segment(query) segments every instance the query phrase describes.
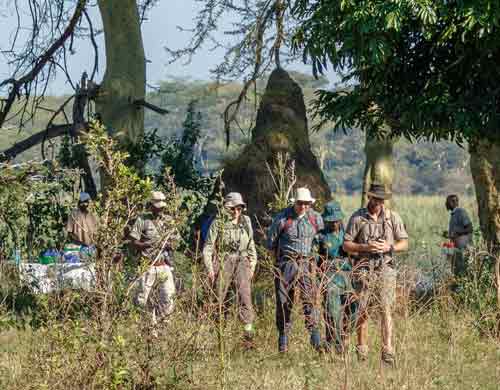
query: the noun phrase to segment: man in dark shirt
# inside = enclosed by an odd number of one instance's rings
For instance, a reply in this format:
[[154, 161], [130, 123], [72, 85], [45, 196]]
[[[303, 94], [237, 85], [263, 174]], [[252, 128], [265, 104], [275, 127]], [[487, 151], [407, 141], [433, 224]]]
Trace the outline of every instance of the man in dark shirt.
[[466, 257], [464, 255], [464, 251], [472, 242], [472, 238], [473, 226], [468, 214], [464, 209], [459, 207], [459, 197], [455, 194], [447, 196], [445, 205], [447, 210], [450, 211], [450, 218], [448, 231], [444, 235], [454, 243], [455, 251], [451, 257], [452, 271], [455, 276], [462, 276], [466, 273], [467, 267]]

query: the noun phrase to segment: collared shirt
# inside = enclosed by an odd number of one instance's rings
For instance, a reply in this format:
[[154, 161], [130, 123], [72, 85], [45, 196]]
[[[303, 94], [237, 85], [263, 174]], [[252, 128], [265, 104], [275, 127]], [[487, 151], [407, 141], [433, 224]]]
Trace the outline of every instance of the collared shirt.
[[346, 256], [342, 249], [342, 244], [343, 246], [345, 232], [343, 228], [337, 233], [326, 229], [324, 229], [317, 234], [313, 242], [313, 251], [318, 257], [318, 264], [322, 264], [325, 260], [328, 265], [327, 269], [332, 271], [339, 269], [346, 271], [351, 270], [351, 267], [347, 258], [341, 258]]
[[72, 211], [66, 226], [66, 230], [69, 234], [80, 242], [88, 246], [94, 245], [94, 237], [97, 231], [97, 218], [92, 212], [88, 211], [83, 211], [78, 208]]
[[451, 211], [449, 224], [449, 228], [448, 233], [450, 238], [452, 238], [455, 243], [455, 246], [459, 248], [463, 248], [470, 244], [472, 240], [472, 234], [468, 233], [464, 234], [465, 227], [472, 224], [472, 223], [465, 209], [461, 208], [456, 208]]
[[320, 214], [313, 210], [308, 210], [304, 216], [300, 217], [297, 215], [293, 207], [289, 207], [276, 215], [268, 232], [267, 247], [271, 250], [277, 250], [278, 260], [288, 257], [303, 256], [311, 256], [313, 240], [317, 233], [324, 228], [323, 220]]
[[[212, 257], [216, 247], [216, 243], [218, 243], [220, 253], [237, 254], [240, 256], [249, 258], [252, 273], [255, 269], [257, 261], [257, 255], [254, 240], [250, 217], [241, 214], [240, 221], [236, 224], [229, 220], [221, 226], [221, 219], [215, 219], [210, 226], [204, 246], [203, 251], [203, 259], [208, 272], [213, 271]], [[221, 238], [219, 236], [222, 231]]]
[[161, 248], [159, 247], [164, 243], [160, 243], [161, 238], [161, 234], [164, 228], [163, 224], [164, 222], [161, 218], [150, 213], [144, 213], [141, 217], [137, 218], [129, 234], [129, 236], [136, 240], [140, 240], [141, 242], [150, 244], [152, 246], [141, 251], [141, 255], [150, 259], [154, 259]]
[[324, 229], [318, 233], [314, 239], [314, 243], [315, 251], [320, 255], [329, 259], [339, 258], [344, 239], [344, 229], [342, 228], [339, 232], [335, 233], [335, 232]]
[[[361, 208], [352, 215], [349, 221], [345, 232], [344, 241], [349, 241], [361, 244], [366, 244], [370, 241], [384, 240], [390, 245], [394, 245], [396, 241], [408, 239], [408, 235], [404, 224], [400, 216], [394, 211], [387, 209], [383, 209], [376, 219], [370, 215], [367, 208]], [[391, 257], [386, 253], [385, 257], [389, 259]], [[369, 255], [360, 253], [359, 256]]]

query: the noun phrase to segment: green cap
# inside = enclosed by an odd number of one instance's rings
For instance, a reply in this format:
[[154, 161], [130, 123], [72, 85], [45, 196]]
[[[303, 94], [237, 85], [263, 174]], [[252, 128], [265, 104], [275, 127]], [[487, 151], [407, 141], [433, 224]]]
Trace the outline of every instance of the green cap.
[[344, 215], [341, 209], [341, 207], [339, 203], [335, 201], [332, 201], [327, 203], [324, 207], [324, 211], [323, 212], [322, 217], [325, 222], [330, 222], [341, 221], [344, 217]]

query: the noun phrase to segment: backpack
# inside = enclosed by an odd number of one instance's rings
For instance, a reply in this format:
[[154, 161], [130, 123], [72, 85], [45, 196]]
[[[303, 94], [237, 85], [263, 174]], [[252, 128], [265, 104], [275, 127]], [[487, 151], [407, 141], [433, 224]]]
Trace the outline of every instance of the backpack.
[[209, 230], [212, 223], [215, 219], [217, 215], [209, 215], [203, 219], [200, 225], [200, 248], [203, 248], [205, 242], [208, 235]]
[[[316, 218], [311, 214], [313, 213], [307, 213], [307, 217], [309, 222], [313, 227], [316, 234], [318, 231], [318, 226]], [[293, 223], [293, 219], [291, 215], [289, 214], [285, 223], [280, 231], [280, 235], [287, 230], [288, 230]]]

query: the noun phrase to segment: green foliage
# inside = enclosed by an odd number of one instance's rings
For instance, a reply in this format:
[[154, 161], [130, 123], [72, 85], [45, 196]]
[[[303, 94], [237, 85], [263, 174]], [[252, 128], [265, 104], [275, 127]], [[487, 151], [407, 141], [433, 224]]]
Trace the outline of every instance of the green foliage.
[[15, 248], [21, 249], [23, 256], [30, 257], [37, 256], [41, 250], [52, 248], [62, 248], [64, 244], [64, 224], [71, 209], [74, 205], [72, 195], [79, 178], [78, 171], [70, 169], [62, 168], [52, 163], [38, 163], [32, 162], [18, 165], [3, 164], [0, 169], [0, 250], [3, 257], [9, 256]]
[[500, 90], [491, 85], [491, 81], [500, 78], [498, 56], [500, 49], [500, 3], [489, 1], [466, 2], [419, 0], [384, 1], [372, 0], [332, 0], [320, 1], [296, 0], [295, 15], [305, 21], [295, 34], [295, 48], [313, 60], [313, 71], [320, 74], [329, 64], [336, 70], [345, 73], [344, 81], [352, 85], [346, 90], [320, 91], [316, 106], [323, 119], [333, 121], [338, 129], [357, 127], [377, 132], [383, 123], [390, 123], [394, 134], [409, 137], [425, 137], [434, 140], [453, 138], [459, 142], [484, 138], [498, 141], [500, 120], [497, 111]]
[[175, 178], [176, 185], [188, 190], [193, 190], [205, 193], [211, 189], [211, 181], [203, 178], [195, 167], [194, 152], [194, 148], [200, 137], [201, 123], [201, 113], [196, 111], [196, 101], [191, 101], [188, 106], [186, 117], [183, 123], [183, 129], [181, 138], [175, 138], [170, 140], [164, 147], [161, 159], [163, 169], [170, 167]]
[[[228, 150], [224, 144], [224, 133], [220, 118], [225, 106], [236, 98], [241, 86], [236, 83], [216, 87], [213, 83], [207, 82], [176, 79], [162, 82], [160, 91], [149, 93], [147, 100], [159, 106], [166, 106], [170, 111], [168, 115], [162, 116], [147, 110], [145, 114], [145, 124], [148, 131], [143, 141], [136, 145], [137, 153], [132, 149], [128, 150], [130, 156], [129, 160], [140, 161], [144, 169], [141, 173], [147, 176], [156, 176], [160, 170], [162, 147], [171, 141], [182, 138], [183, 124], [187, 116], [187, 108], [191, 100], [196, 99], [196, 111], [201, 113], [202, 117], [199, 140], [195, 149], [196, 168], [206, 174], [220, 169], [221, 162], [239, 154], [239, 150], [247, 142], [247, 138], [242, 132], [235, 132], [231, 135], [234, 142]], [[395, 151], [395, 163], [397, 167], [395, 181], [395, 191], [408, 194], [422, 193], [426, 194], [455, 192], [462, 193], [471, 193], [473, 187], [468, 166], [469, 157], [467, 151], [450, 142], [431, 143], [427, 142], [411, 143], [405, 140], [398, 142]], [[324, 151], [323, 171], [333, 191], [349, 193], [360, 191], [364, 166], [364, 134], [356, 129], [346, 129], [346, 134], [342, 132], [333, 132], [333, 123], [328, 122], [323, 131], [310, 133], [312, 147], [319, 160]], [[302, 86], [307, 106], [311, 104], [316, 88], [325, 88], [324, 79], [316, 81], [312, 76], [291, 72], [291, 76]], [[243, 130], [252, 128], [255, 117], [254, 101], [247, 101], [241, 110], [238, 120]], [[28, 133], [17, 134], [17, 130], [4, 129], [0, 136], [0, 145], [9, 146], [13, 140], [24, 138]], [[19, 157], [24, 160], [34, 157], [40, 158], [39, 148], [34, 148]], [[43, 111], [40, 111], [41, 118], [35, 117], [35, 128], [42, 126]], [[257, 96], [260, 96], [266, 80], [258, 82]], [[316, 122], [309, 116], [309, 122], [313, 127]], [[148, 159], [147, 165], [141, 162]], [[147, 154], [147, 150], [155, 152]]]
[[268, 204], [268, 209], [271, 214], [277, 213], [290, 205], [290, 199], [294, 187], [296, 183], [295, 166], [295, 161], [289, 159], [289, 155], [287, 154], [278, 153], [276, 157], [274, 166], [272, 168], [266, 163], [268, 170], [268, 172], [272, 179], [275, 189], [274, 187], [273, 201]]
[[460, 304], [473, 315], [475, 328], [481, 333], [491, 335], [495, 337], [500, 337], [500, 328], [498, 328], [500, 317], [500, 313], [497, 308], [499, 303], [497, 301], [495, 281], [494, 257], [485, 252], [473, 251], [467, 254], [468, 270], [467, 275], [458, 281], [456, 288], [458, 292], [457, 299]]

